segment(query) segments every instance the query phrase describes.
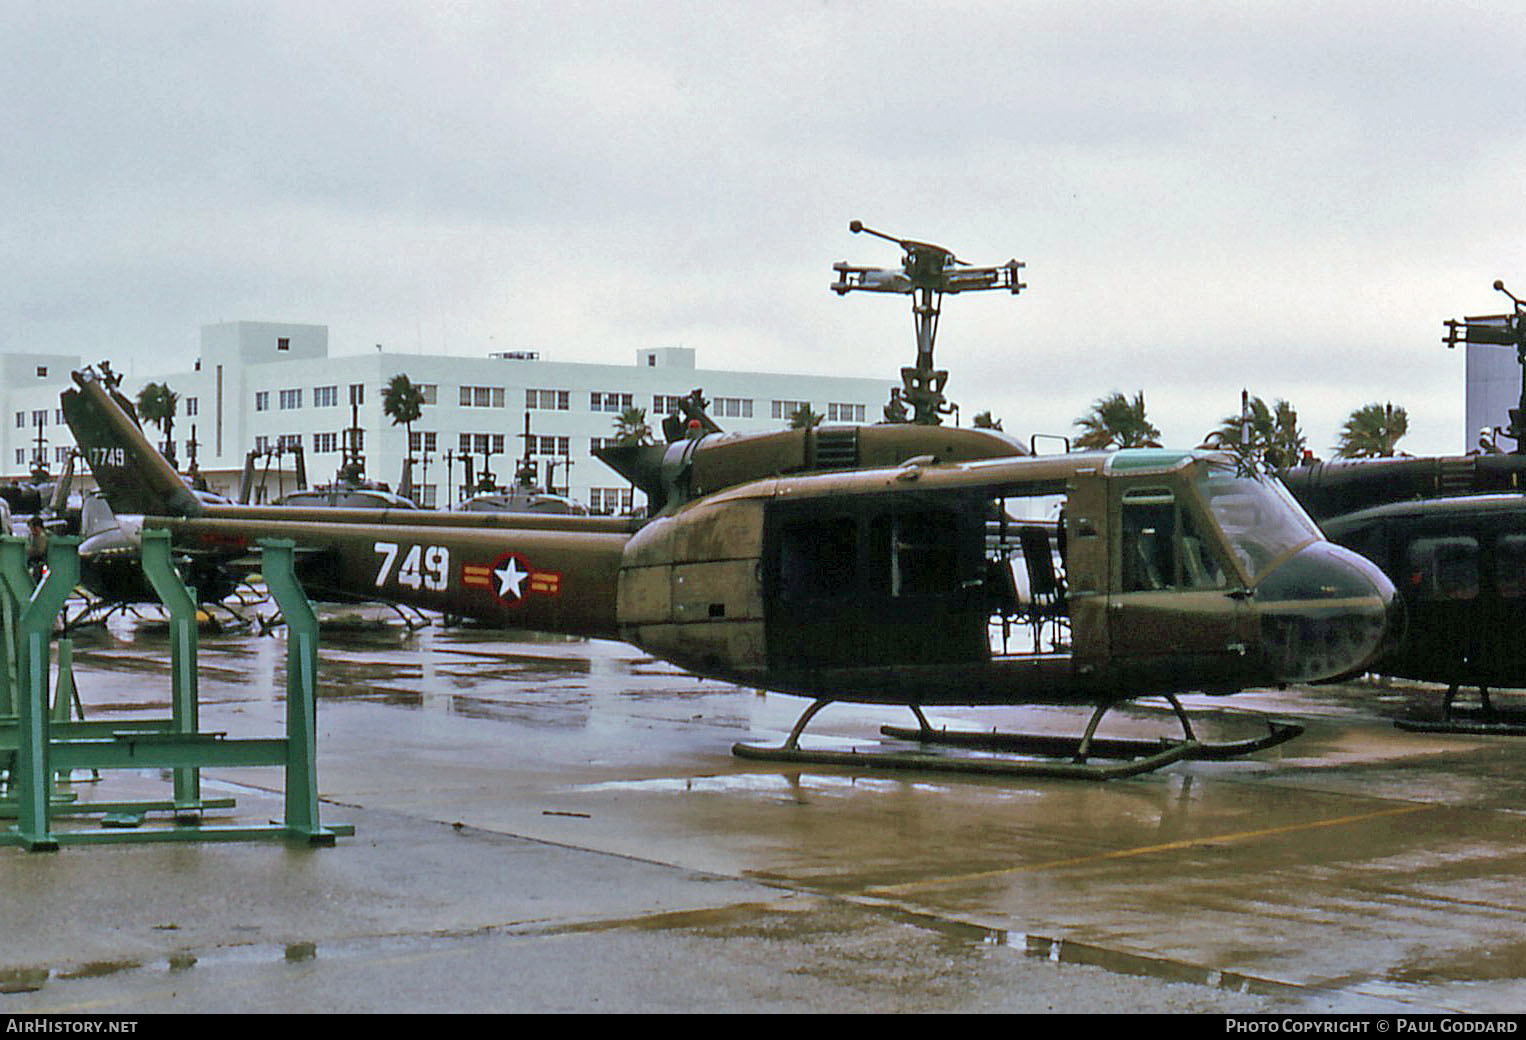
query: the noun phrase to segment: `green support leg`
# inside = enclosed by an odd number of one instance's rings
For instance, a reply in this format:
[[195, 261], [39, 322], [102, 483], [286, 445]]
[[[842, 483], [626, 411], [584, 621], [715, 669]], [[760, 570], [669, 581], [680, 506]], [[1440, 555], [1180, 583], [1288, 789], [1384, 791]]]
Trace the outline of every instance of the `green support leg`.
[[49, 763], [51, 738], [49, 712], [50, 644], [54, 624], [65, 602], [79, 580], [78, 537], [58, 536], [50, 540], [47, 563], [48, 573], [22, 610], [18, 625], [18, 747], [14, 782], [18, 803], [18, 836], [23, 845], [35, 851], [52, 851], [59, 846], [50, 829], [49, 813], [52, 779]]
[[[142, 533], [141, 553], [144, 571], [160, 600], [170, 615], [169, 632], [171, 645], [172, 707], [173, 733], [192, 734], [199, 732], [199, 705], [196, 615], [197, 611], [194, 593], [183, 584], [171, 561], [170, 551], [171, 537], [169, 531], [144, 529]], [[173, 770], [174, 797], [178, 808], [177, 818], [183, 822], [193, 822], [198, 819], [201, 800], [199, 769], [190, 767]]]
[[287, 733], [288, 745], [285, 781], [285, 824], [288, 832], [313, 844], [333, 844], [336, 830], [320, 827], [316, 770], [316, 715], [318, 620], [294, 573], [294, 542], [284, 539], [261, 540], [263, 577], [285, 620], [288, 642], [287, 675]]
[[52, 722], [57, 723], [66, 723], [72, 720], [74, 707], [78, 699], [73, 676], [73, 643], [71, 638], [59, 638], [57, 642], [57, 673], [52, 702]]
[[0, 538], [0, 629], [0, 653], [3, 657], [4, 672], [0, 674], [0, 715], [11, 716], [16, 715], [19, 690], [18, 655], [18, 627], [21, 611], [33, 592], [33, 585], [26, 568], [26, 539], [3, 534]]

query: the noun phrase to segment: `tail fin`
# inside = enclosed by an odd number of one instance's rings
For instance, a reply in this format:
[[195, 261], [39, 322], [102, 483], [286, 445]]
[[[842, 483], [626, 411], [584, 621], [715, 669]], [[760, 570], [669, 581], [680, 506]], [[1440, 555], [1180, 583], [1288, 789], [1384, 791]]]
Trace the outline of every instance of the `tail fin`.
[[204, 506], [143, 433], [130, 412], [92, 369], [72, 373], [78, 390], [67, 390], [60, 396], [65, 418], [106, 500], [115, 513], [167, 516], [195, 516], [203, 514]]

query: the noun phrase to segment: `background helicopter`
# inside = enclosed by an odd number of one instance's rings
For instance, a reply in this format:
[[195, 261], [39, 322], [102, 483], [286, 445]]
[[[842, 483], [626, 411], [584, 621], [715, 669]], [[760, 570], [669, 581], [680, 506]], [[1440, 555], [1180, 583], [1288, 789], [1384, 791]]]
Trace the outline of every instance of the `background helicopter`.
[[[943, 375], [931, 368], [938, 296], [981, 286], [948, 280], [953, 254], [924, 243], [895, 240], [907, 251], [902, 280], [870, 279], [864, 287], [915, 294], [919, 364], [902, 375], [920, 422], [850, 429], [822, 455], [821, 436], [726, 437], [691, 417], [683, 440], [623, 460], [661, 493], [658, 515], [642, 524], [573, 517], [438, 514], [427, 523], [397, 512], [380, 519], [249, 512], [250, 507], [209, 506], [193, 497], [91, 372], [79, 373], [62, 406], [98, 482], [118, 510], [136, 509], [190, 553], [245, 552], [259, 537], [292, 537], [305, 551], [304, 581], [358, 597], [400, 602], [509, 627], [624, 640], [700, 675], [815, 698], [783, 745], [772, 749], [739, 744], [736, 753], [784, 759], [930, 767], [926, 756], [844, 755], [800, 749], [800, 732], [833, 699], [910, 706], [918, 719], [917, 740], [956, 742], [927, 725], [922, 705], [1067, 703], [1094, 707], [1086, 733], [1068, 746], [1078, 763], [980, 762], [974, 769], [1103, 777], [1137, 772], [1188, 757], [1241, 753], [1297, 734], [1298, 726], [1273, 727], [1267, 738], [1214, 747], [1199, 744], [1175, 695], [1185, 689], [1225, 695], [1252, 685], [1323, 679], [1360, 671], [1386, 645], [1397, 605], [1392, 584], [1369, 562], [1328, 542], [1278, 484], [1214, 455], [1153, 450], [1033, 457], [983, 430], [974, 438], [938, 427]], [[1150, 695], [1166, 696], [1184, 726], [1184, 740], [1125, 747], [1093, 740], [1103, 713], [1115, 704]], [[1050, 589], [1022, 592], [1014, 576], [1019, 565], [1032, 575], [1038, 558], [1049, 564]], [[1039, 503], [1062, 504], [1063, 520], [1047, 527], [1024, 520]], [[1015, 260], [983, 286], [1017, 288]], [[1084, 759], [1116, 751], [1130, 761], [1105, 768]], [[986, 457], [949, 461], [936, 454], [949, 448]]]
[[[1395, 648], [1372, 666], [1380, 674], [1447, 684], [1440, 722], [1400, 721], [1403, 728], [1446, 731], [1526, 733], [1526, 718], [1493, 705], [1489, 688], [1526, 686], [1526, 644], [1520, 638], [1526, 618], [1526, 375], [1526, 308], [1497, 281], [1494, 287], [1511, 298], [1513, 313], [1447, 321], [1447, 347], [1459, 342], [1514, 346], [1523, 371], [1519, 407], [1511, 409], [1507, 434], [1517, 445], [1509, 454], [1490, 451], [1457, 457], [1397, 458], [1319, 464], [1292, 468], [1281, 474], [1285, 484], [1333, 540], [1373, 560], [1392, 578], [1406, 607], [1407, 629]], [[1481, 712], [1470, 718], [1458, 718], [1453, 705], [1461, 687], [1478, 687]]]

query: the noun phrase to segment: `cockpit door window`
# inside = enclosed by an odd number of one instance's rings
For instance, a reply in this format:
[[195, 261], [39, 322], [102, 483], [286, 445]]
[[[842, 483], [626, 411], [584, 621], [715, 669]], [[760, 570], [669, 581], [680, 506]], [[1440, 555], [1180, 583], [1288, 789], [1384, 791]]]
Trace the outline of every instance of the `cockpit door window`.
[[1200, 534], [1200, 524], [1191, 512], [1165, 488], [1143, 488], [1128, 490], [1122, 498], [1121, 525], [1120, 592], [1225, 588], [1227, 583], [1224, 569], [1218, 560], [1209, 541]]

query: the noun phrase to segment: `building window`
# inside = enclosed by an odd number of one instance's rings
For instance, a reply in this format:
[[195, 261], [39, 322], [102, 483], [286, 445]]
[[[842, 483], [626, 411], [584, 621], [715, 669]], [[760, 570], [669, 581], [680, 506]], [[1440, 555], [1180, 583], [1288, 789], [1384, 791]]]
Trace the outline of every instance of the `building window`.
[[300, 434], [280, 434], [278, 441], [278, 448], [285, 450], [295, 450], [300, 448], [302, 439]]
[[422, 395], [422, 403], [425, 405], [437, 405], [438, 388], [438, 384], [423, 384], [418, 387]]
[[338, 450], [338, 435], [334, 432], [313, 433], [313, 453], [332, 453]]
[[865, 419], [865, 406], [861, 404], [843, 403], [828, 403], [828, 408], [827, 420], [834, 422], [853, 422], [862, 423]]
[[460, 433], [459, 438], [459, 451], [464, 454], [472, 454], [485, 455], [489, 453], [501, 455], [504, 451], [505, 443], [504, 434], [470, 433]]
[[34, 410], [32, 413], [32, 425], [37, 428], [46, 424], [46, 409], [41, 410]]
[[771, 404], [771, 417], [775, 419], [788, 419], [797, 411], [803, 407], [810, 407], [809, 402], [802, 401], [774, 400]]
[[562, 390], [527, 389], [525, 408], [535, 410], [556, 410], [565, 411], [570, 410], [570, 391]]
[[588, 502], [591, 513], [607, 515], [630, 510], [633, 505], [633, 494], [630, 488], [590, 488]]
[[39, 378], [46, 378], [48, 374], [48, 370], [47, 366], [36, 366], [36, 376]]
[[753, 418], [753, 401], [749, 399], [743, 399], [719, 397], [712, 400], [712, 414], [719, 417], [736, 418]]
[[25, 411], [17, 411], [15, 414], [15, 424], [17, 429], [25, 429], [26, 425], [26, 415]]
[[268, 452], [269, 448], [269, 441], [267, 436], [263, 435], [256, 435], [254, 443], [254, 447], [255, 451], [262, 454]]
[[55, 417], [54, 420], [55, 424], [64, 425], [66, 421], [63, 410], [62, 408], [57, 408], [54, 413]]
[[420, 505], [427, 509], [436, 507], [437, 501], [437, 485], [431, 484], [422, 485], [422, 493]]
[[647, 367], [656, 367], [657, 358], [655, 354], [647, 354]]
[[357, 406], [364, 405], [365, 396], [363, 384], [351, 384], [349, 387], [349, 403], [353, 406]]
[[531, 448], [533, 454], [570, 456], [570, 436], [542, 436], [536, 437], [532, 436]]
[[289, 351], [290, 346], [290, 342], [289, 338], [283, 337], [277, 338], [277, 351]]
[[414, 431], [409, 434], [410, 452], [435, 453], [437, 445], [437, 431]]
[[318, 408], [331, 407], [336, 407], [338, 403], [337, 385], [314, 387], [313, 404]]
[[284, 389], [279, 392], [279, 406], [281, 410], [300, 409], [302, 405], [303, 391], [299, 389]]
[[269, 409], [269, 391], [260, 391], [255, 393], [255, 410], [260, 413]]
[[15, 460], [17, 465], [23, 465], [25, 462], [25, 448], [19, 448], [15, 450]]
[[186, 400], [186, 413], [188, 417], [194, 417], [198, 415], [198, 397], [188, 397]]
[[54, 459], [55, 463], [61, 465], [67, 462], [71, 450], [67, 447], [56, 447], [54, 450]]
[[590, 407], [592, 411], [601, 412], [617, 412], [633, 406], [633, 396], [629, 393], [621, 393], [593, 391], [590, 395]]
[[503, 408], [506, 404], [506, 390], [502, 387], [496, 387], [461, 385], [459, 396], [459, 404], [463, 407], [488, 407]]

